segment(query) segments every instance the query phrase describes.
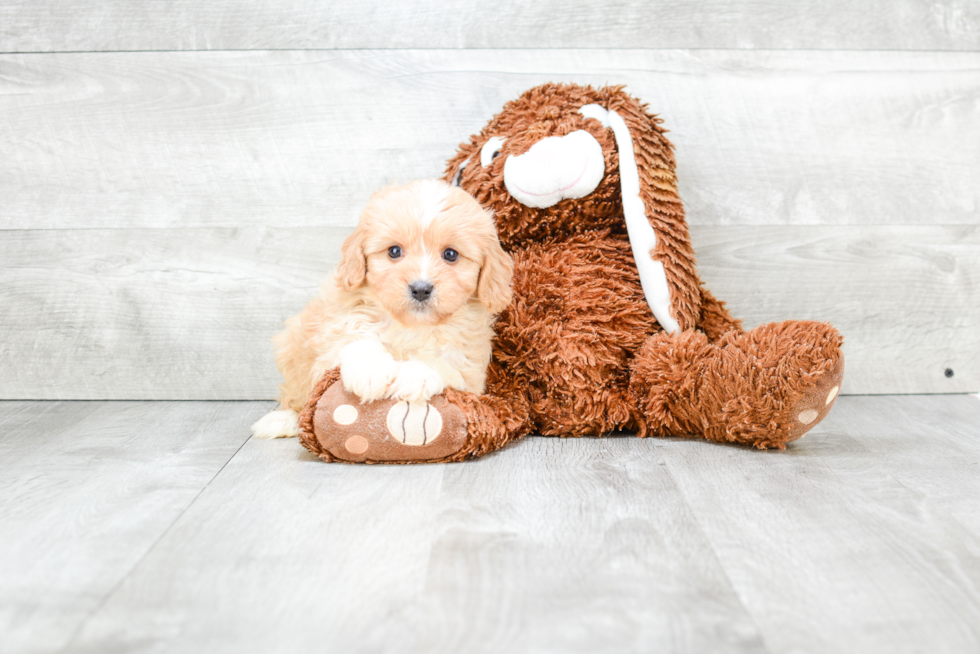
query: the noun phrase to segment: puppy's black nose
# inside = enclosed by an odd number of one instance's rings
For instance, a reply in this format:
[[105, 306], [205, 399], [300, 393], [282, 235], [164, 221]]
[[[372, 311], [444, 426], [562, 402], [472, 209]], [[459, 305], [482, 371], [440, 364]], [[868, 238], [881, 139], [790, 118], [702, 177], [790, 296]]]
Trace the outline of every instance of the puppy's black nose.
[[415, 281], [409, 285], [410, 291], [415, 300], [421, 303], [428, 300], [433, 290], [433, 286], [431, 283], [423, 281]]

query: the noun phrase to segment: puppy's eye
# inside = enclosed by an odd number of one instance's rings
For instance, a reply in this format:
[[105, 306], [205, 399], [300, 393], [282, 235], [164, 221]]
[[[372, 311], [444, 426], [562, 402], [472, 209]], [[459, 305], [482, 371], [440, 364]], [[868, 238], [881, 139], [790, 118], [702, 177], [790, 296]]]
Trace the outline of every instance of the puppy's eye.
[[400, 246], [395, 245], [388, 248], [388, 255], [391, 259], [395, 260], [401, 258], [402, 254], [403, 254], [402, 249]]
[[457, 261], [459, 256], [458, 252], [448, 247], [442, 254], [442, 258], [449, 263], [453, 263]]

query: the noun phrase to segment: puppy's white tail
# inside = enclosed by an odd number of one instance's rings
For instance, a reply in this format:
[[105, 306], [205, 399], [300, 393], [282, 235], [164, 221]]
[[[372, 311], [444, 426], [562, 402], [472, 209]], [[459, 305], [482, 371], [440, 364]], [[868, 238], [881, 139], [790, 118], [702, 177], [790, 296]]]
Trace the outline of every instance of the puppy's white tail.
[[299, 435], [298, 413], [290, 409], [272, 411], [253, 424], [251, 428], [253, 437], [265, 439], [276, 438], [295, 437]]

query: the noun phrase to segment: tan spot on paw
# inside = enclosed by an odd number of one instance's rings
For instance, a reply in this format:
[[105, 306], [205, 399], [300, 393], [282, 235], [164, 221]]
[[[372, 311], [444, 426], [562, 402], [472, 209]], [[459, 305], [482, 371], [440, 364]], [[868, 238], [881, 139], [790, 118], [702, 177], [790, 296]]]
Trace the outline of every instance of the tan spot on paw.
[[345, 443], [345, 447], [351, 454], [362, 454], [367, 451], [369, 444], [365, 438], [355, 435], [347, 439]]
[[359, 416], [356, 408], [349, 404], [342, 404], [335, 409], [333, 415], [334, 422], [341, 425], [349, 425], [355, 422]]
[[811, 409], [803, 411], [798, 415], [798, 419], [802, 424], [807, 425], [813, 422], [817, 418], [818, 414], [817, 410]]
[[435, 440], [442, 431], [443, 423], [442, 417], [437, 409], [430, 404], [420, 405], [401, 401], [392, 406], [387, 415], [386, 422], [389, 433], [398, 441], [407, 445], [418, 446], [425, 445]]
[[827, 397], [825, 404], [829, 405], [836, 397], [839, 391], [840, 386], [834, 386], [830, 391]]

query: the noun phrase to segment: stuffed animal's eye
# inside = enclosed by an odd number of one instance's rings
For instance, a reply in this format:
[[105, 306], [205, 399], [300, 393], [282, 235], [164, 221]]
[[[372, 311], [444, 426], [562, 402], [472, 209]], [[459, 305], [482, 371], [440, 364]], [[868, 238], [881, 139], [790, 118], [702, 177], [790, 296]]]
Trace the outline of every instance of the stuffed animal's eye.
[[459, 256], [458, 252], [450, 248], [448, 248], [443, 252], [442, 256], [444, 260], [450, 263], [456, 262]]
[[494, 136], [489, 139], [484, 145], [481, 150], [481, 165], [484, 167], [488, 166], [491, 162], [501, 154], [501, 149], [505, 139], [500, 137]]
[[402, 254], [403, 254], [402, 249], [400, 246], [395, 245], [388, 248], [388, 255], [391, 259], [395, 260], [401, 258]]
[[454, 178], [453, 182], [453, 186], [460, 187], [461, 183], [463, 172], [468, 162], [464, 161], [460, 166]]

